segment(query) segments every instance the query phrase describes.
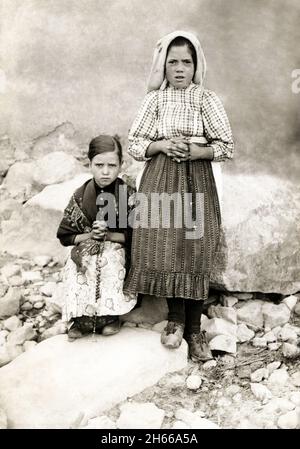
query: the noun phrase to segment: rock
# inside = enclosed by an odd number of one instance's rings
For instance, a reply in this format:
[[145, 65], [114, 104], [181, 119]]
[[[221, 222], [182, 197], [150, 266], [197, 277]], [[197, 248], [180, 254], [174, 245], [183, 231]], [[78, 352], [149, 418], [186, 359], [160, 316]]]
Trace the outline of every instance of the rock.
[[267, 368], [262, 368], [252, 372], [250, 378], [252, 383], [253, 382], [258, 383], [265, 379], [268, 379], [269, 375], [269, 372]]
[[300, 405], [300, 392], [295, 392], [291, 394], [290, 399], [290, 400], [294, 405], [299, 407]]
[[[130, 397], [157, 383], [159, 379], [169, 372], [174, 372], [184, 369], [187, 365], [187, 346], [184, 340], [179, 349], [169, 350], [160, 344], [160, 335], [155, 332], [137, 328], [133, 329], [122, 328], [120, 333], [108, 338], [101, 335], [96, 335], [97, 343], [91, 342], [90, 336], [69, 343], [66, 335], [59, 335], [38, 344], [34, 350], [26, 352], [9, 364], [0, 370], [0, 404], [10, 418], [10, 428], [68, 428], [72, 417], [82, 411], [88, 416], [97, 416]], [[75, 390], [81, 394], [74, 394]]]
[[272, 329], [278, 326], [281, 326], [289, 322], [291, 312], [289, 308], [284, 304], [275, 305], [275, 304], [265, 302], [262, 308], [262, 312], [264, 320], [264, 324], [265, 328], [268, 327]]
[[238, 304], [238, 298], [231, 296], [221, 295], [220, 300], [221, 305], [225, 307], [233, 307], [237, 302]]
[[280, 367], [281, 363], [280, 361], [275, 361], [273, 362], [268, 364], [267, 367], [269, 374], [269, 375], [273, 373], [274, 371]]
[[298, 300], [297, 296], [293, 295], [290, 296], [285, 298], [284, 298], [282, 302], [288, 307], [290, 311], [293, 311], [295, 308]]
[[24, 324], [23, 326], [18, 328], [9, 334], [7, 338], [7, 342], [10, 344], [17, 345], [22, 345], [26, 342], [24, 341], [33, 340], [37, 336], [36, 332], [33, 328], [33, 326], [28, 324]]
[[198, 375], [190, 375], [186, 380], [186, 385], [189, 390], [198, 390], [200, 387], [202, 383], [202, 380], [200, 376]]
[[10, 361], [14, 360], [16, 357], [20, 356], [23, 352], [23, 346], [21, 345], [16, 344], [8, 342], [7, 341], [6, 347], [9, 355]]
[[107, 417], [108, 416], [103, 415], [95, 418], [89, 419], [87, 425], [84, 427], [81, 428], [85, 429], [116, 429], [117, 427], [114, 421]]
[[226, 369], [229, 369], [234, 368], [236, 363], [234, 355], [224, 354], [221, 358], [222, 364], [228, 368]]
[[283, 327], [282, 329], [289, 330], [293, 332], [297, 335], [300, 336], [300, 326], [289, 324], [291, 323], [286, 323]]
[[297, 341], [298, 337], [296, 332], [292, 329], [283, 327], [279, 334], [278, 335], [279, 340], [286, 342], [297, 344]]
[[133, 322], [139, 324], [145, 322], [153, 325], [167, 319], [168, 313], [168, 309], [166, 301], [164, 298], [157, 298], [153, 296], [147, 295], [143, 297], [143, 298], [141, 307], [137, 308], [126, 314], [120, 317], [121, 321], [128, 321]]
[[300, 303], [299, 301], [295, 307], [294, 312], [297, 316], [300, 316]]
[[262, 301], [257, 300], [253, 300], [255, 301], [247, 302], [240, 307], [237, 311], [237, 317], [238, 323], [243, 323], [247, 325], [247, 326], [251, 326], [255, 329], [259, 329], [263, 327], [262, 305]]
[[190, 410], [182, 409], [177, 409], [175, 415], [176, 419], [181, 421], [185, 423], [192, 429], [218, 429], [220, 428], [216, 424], [209, 420], [201, 417], [195, 413], [188, 411]]
[[47, 283], [42, 286], [41, 285], [40, 292], [44, 295], [50, 297], [54, 295], [55, 292], [57, 287], [57, 283], [55, 282], [47, 282]]
[[269, 343], [268, 345], [268, 349], [272, 351], [276, 351], [280, 348], [282, 344], [278, 342], [274, 343]]
[[205, 331], [206, 330], [206, 326], [208, 325], [210, 320], [209, 319], [203, 312], [201, 315], [200, 324], [201, 330]]
[[76, 157], [80, 156], [81, 153], [75, 141], [75, 135], [76, 137], [75, 129], [72, 123], [68, 122], [65, 122], [56, 127], [54, 130], [47, 134], [39, 137], [35, 140], [30, 153], [30, 156], [35, 159], [39, 158], [55, 151], [63, 151]]
[[268, 380], [269, 385], [270, 384], [277, 385], [285, 385], [287, 382], [289, 378], [289, 376], [288, 372], [284, 369], [281, 368], [274, 371], [270, 376]]
[[[159, 323], [155, 324], [152, 328], [152, 330], [157, 332], [161, 333], [166, 326], [168, 321], [166, 320], [164, 320]], [[135, 324], [134, 325], [135, 327]]]
[[280, 334], [282, 327], [280, 326], [276, 326], [278, 327], [273, 328], [271, 332], [275, 335], [276, 338], [278, 338], [279, 332]]
[[33, 187], [33, 174], [35, 167], [35, 163], [32, 161], [28, 162], [17, 162], [12, 165], [9, 169], [5, 179], [3, 185], [7, 190], [12, 198], [14, 198], [21, 202], [28, 200], [34, 193], [37, 193], [37, 189]]
[[7, 345], [4, 345], [0, 347], [0, 367], [2, 367], [7, 364], [11, 361], [11, 358], [7, 348]]
[[213, 305], [209, 307], [208, 312], [208, 316], [211, 318], [220, 318], [225, 320], [231, 323], [236, 324], [237, 320], [237, 314], [236, 310], [230, 307], [223, 307], [219, 305], [215, 306]]
[[216, 360], [210, 360], [206, 362], [202, 365], [202, 370], [206, 371], [210, 371], [212, 369], [217, 366], [217, 364]]
[[295, 404], [294, 404], [290, 401], [284, 398], [274, 398], [263, 408], [264, 412], [270, 414], [275, 415], [280, 413], [284, 413], [292, 410], [295, 409]]
[[263, 338], [265, 339], [267, 343], [271, 343], [276, 342], [277, 338], [273, 331], [270, 331], [266, 333]]
[[33, 305], [28, 301], [27, 301], [23, 303], [21, 307], [21, 310], [24, 311], [29, 311], [33, 309]]
[[33, 348], [37, 345], [37, 342], [35, 341], [25, 341], [24, 345], [23, 343], [23, 348], [26, 352], [27, 351]]
[[40, 271], [24, 271], [23, 270], [22, 275], [23, 282], [33, 282], [42, 280], [42, 276]]
[[295, 411], [291, 411], [281, 416], [280, 416], [277, 423], [278, 427], [282, 429], [294, 429], [298, 428], [299, 424], [299, 417], [297, 412]]
[[248, 341], [250, 341], [255, 335], [254, 331], [248, 328], [246, 324], [243, 323], [237, 326], [237, 340], [242, 343]]
[[282, 348], [282, 352], [284, 357], [291, 358], [297, 358], [300, 354], [300, 349], [296, 344], [288, 343], [283, 343]]
[[291, 380], [294, 386], [299, 387], [300, 387], [300, 371], [297, 372], [292, 374], [291, 376]]
[[4, 321], [4, 328], [8, 330], [9, 331], [13, 331], [15, 330], [23, 324], [17, 316], [13, 316]]
[[252, 392], [256, 398], [264, 403], [267, 401], [272, 398], [272, 394], [269, 389], [265, 386], [259, 383], [250, 383], [250, 387]]
[[48, 154], [37, 159], [35, 165], [33, 169], [33, 178], [35, 183], [39, 185], [44, 186], [60, 183], [68, 180], [86, 171], [83, 166], [74, 156], [67, 154], [62, 151], [55, 151]]
[[22, 277], [20, 276], [11, 276], [8, 281], [10, 286], [13, 287], [18, 287], [22, 286], [24, 282], [23, 281]]
[[21, 297], [21, 293], [20, 293], [19, 289], [11, 287], [10, 287], [8, 291], [5, 296], [1, 299], [0, 304], [0, 319], [7, 318], [8, 318], [19, 313]]
[[234, 396], [240, 392], [241, 388], [239, 385], [237, 385], [233, 384], [226, 388], [226, 394], [228, 394], [230, 396]]
[[216, 350], [225, 352], [230, 353], [236, 353], [236, 339], [234, 336], [224, 335], [217, 335], [216, 337], [212, 338], [209, 342], [209, 346], [211, 350]]
[[155, 404], [148, 402], [146, 403], [126, 403], [120, 406], [121, 412], [119, 419], [117, 421], [117, 427], [120, 429], [160, 429], [164, 418], [165, 412], [157, 407]]
[[43, 301], [39, 301], [35, 303], [34, 304], [34, 308], [36, 309], [40, 309], [44, 307], [45, 303]]
[[9, 220], [14, 212], [18, 212], [22, 207], [22, 205], [16, 200], [12, 198], [7, 198], [9, 199], [1, 199], [0, 206], [0, 222], [2, 221]]
[[237, 369], [237, 376], [241, 379], [250, 379], [251, 373], [251, 368], [248, 366], [242, 366]]
[[262, 337], [261, 338], [259, 337], [255, 337], [252, 341], [253, 346], [255, 347], [259, 347], [264, 348], [262, 347], [267, 347], [267, 342], [266, 338]]
[[[224, 189], [222, 201], [222, 231], [221, 240], [211, 277], [211, 286], [231, 291], [259, 292], [266, 293], [274, 292], [286, 295], [291, 295], [300, 290], [300, 274], [299, 255], [300, 247], [295, 248], [295, 242], [299, 240], [300, 230], [300, 196], [299, 191], [291, 181], [264, 173], [260, 174], [235, 174], [223, 172], [223, 183]], [[284, 260], [284, 266], [277, 261]], [[235, 204], [234, 211], [231, 204]]]
[[7, 279], [11, 277], [12, 276], [18, 275], [20, 272], [20, 266], [15, 264], [9, 263], [8, 262], [1, 270], [1, 274]]
[[239, 300], [249, 300], [253, 298], [253, 293], [251, 293], [236, 292], [234, 293], [234, 297], [235, 297]]
[[219, 335], [227, 335], [231, 337], [236, 337], [236, 326], [233, 324], [220, 318], [214, 318], [210, 320], [209, 321], [205, 327], [205, 332], [206, 330], [208, 340], [210, 340]]
[[[61, 322], [57, 321], [54, 326], [45, 330], [41, 335], [41, 340], [44, 340], [61, 334], [65, 334], [67, 331], [67, 327], [66, 323]], [[41, 328], [40, 331], [41, 333]]]
[[8, 425], [7, 421], [7, 417], [4, 411], [5, 410], [0, 409], [0, 430], [3, 429], [7, 429]]
[[45, 255], [41, 255], [39, 256], [35, 256], [33, 259], [33, 263], [38, 266], [40, 267], [44, 267], [48, 265], [51, 262], [52, 258], [51, 256]]

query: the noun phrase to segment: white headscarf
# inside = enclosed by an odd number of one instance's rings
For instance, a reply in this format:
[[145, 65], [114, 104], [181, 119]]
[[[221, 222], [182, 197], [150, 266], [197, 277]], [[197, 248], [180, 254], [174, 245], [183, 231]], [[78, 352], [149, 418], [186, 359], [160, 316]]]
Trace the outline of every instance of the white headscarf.
[[181, 36], [189, 40], [195, 49], [197, 61], [197, 67], [193, 78], [193, 82], [202, 86], [206, 71], [206, 62], [201, 45], [197, 37], [193, 33], [184, 31], [175, 31], [163, 37], [157, 43], [154, 52], [152, 65], [147, 87], [148, 92], [153, 91], [151, 90], [165, 89], [167, 85], [167, 81], [165, 78], [165, 63], [167, 55], [167, 50], [171, 42], [177, 37]]

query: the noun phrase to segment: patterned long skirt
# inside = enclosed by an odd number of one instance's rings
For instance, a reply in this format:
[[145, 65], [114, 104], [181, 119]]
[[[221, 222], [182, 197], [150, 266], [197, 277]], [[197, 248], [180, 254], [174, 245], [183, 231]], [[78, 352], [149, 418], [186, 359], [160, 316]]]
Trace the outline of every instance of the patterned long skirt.
[[[208, 297], [210, 273], [212, 269], [219, 240], [221, 219], [217, 191], [210, 161], [201, 160], [177, 163], [160, 153], [146, 163], [139, 190], [147, 200], [147, 205], [140, 208], [138, 216], [144, 218], [140, 222], [140, 227], [135, 221], [132, 240], [131, 267], [124, 286], [126, 292], [147, 294], [162, 297], [177, 297], [193, 299], [204, 299]], [[152, 194], [166, 194], [165, 199], [172, 198], [176, 200], [176, 206], [170, 200], [170, 208], [166, 207], [167, 202], [157, 204], [157, 195]], [[147, 226], [144, 220], [147, 216]], [[169, 223], [167, 218], [169, 214]]]

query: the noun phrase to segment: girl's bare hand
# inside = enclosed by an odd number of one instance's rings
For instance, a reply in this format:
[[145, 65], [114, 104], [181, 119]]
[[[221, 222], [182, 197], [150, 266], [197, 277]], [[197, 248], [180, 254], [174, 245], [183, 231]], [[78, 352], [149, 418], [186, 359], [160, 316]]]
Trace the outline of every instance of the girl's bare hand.
[[91, 233], [91, 238], [98, 240], [103, 240], [107, 232], [107, 225], [105, 221], [100, 221], [98, 220], [93, 222], [93, 225]]

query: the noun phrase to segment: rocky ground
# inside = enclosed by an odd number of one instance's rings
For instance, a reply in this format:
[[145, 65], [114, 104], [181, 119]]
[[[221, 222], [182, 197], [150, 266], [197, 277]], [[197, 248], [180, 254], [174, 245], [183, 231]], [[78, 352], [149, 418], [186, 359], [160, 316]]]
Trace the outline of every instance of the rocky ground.
[[[219, 295], [216, 291], [208, 301], [202, 323], [215, 356], [213, 361], [197, 364], [190, 362], [184, 370], [166, 375], [154, 386], [146, 389], [133, 397], [109, 410], [105, 414], [88, 420], [79, 414], [72, 427], [89, 428], [134, 428], [138, 427], [161, 428], [300, 428], [300, 305], [299, 294], [273, 301], [267, 296], [240, 293]], [[46, 338], [66, 332], [66, 326], [61, 320], [61, 264], [47, 256], [39, 256], [31, 260], [4, 255], [0, 260], [1, 279], [0, 324], [0, 367], [5, 365]], [[131, 322], [129, 318], [123, 325], [145, 327], [160, 332], [166, 321], [153, 324]], [[6, 416], [2, 410], [0, 427], [6, 427]]]

